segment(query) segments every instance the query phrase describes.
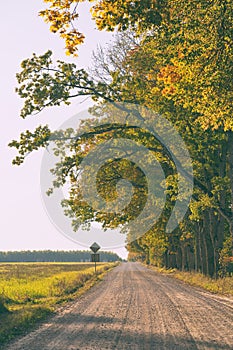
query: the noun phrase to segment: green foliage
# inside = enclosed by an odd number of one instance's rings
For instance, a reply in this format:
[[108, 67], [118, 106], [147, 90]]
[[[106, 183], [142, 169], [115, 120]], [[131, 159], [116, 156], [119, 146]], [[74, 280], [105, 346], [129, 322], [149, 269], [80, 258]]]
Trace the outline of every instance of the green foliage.
[[233, 275], [233, 265], [232, 246], [232, 240], [230, 235], [228, 235], [225, 239], [223, 244], [223, 248], [220, 253], [220, 259], [219, 257], [220, 267], [220, 274], [223, 276], [229, 274]]
[[41, 147], [43, 148], [47, 146], [48, 146], [50, 137], [51, 137], [51, 132], [48, 127], [47, 125], [45, 126], [40, 126], [36, 128], [34, 132], [29, 132], [31, 131], [27, 130], [23, 133], [21, 133], [19, 141], [15, 140], [11, 141], [9, 144], [10, 147], [14, 147], [18, 150], [19, 156], [16, 156], [12, 163], [15, 165], [19, 165], [23, 163], [25, 159], [26, 156], [33, 151], [37, 150]]
[[89, 78], [87, 72], [82, 69], [77, 69], [75, 63], [66, 63], [61, 61], [57, 61], [57, 66], [54, 66], [51, 57], [53, 53], [49, 50], [43, 55], [37, 57], [35, 53], [31, 58], [25, 60], [21, 63], [22, 71], [16, 75], [19, 86], [16, 90], [20, 97], [24, 99], [24, 106], [21, 112], [21, 117], [24, 118], [30, 115], [35, 114], [43, 110], [44, 108], [54, 106], [60, 106], [61, 103], [70, 104], [69, 100], [73, 97], [89, 95], [93, 95], [96, 90], [101, 97], [101, 89], [106, 90], [106, 87], [100, 83], [96, 85]]

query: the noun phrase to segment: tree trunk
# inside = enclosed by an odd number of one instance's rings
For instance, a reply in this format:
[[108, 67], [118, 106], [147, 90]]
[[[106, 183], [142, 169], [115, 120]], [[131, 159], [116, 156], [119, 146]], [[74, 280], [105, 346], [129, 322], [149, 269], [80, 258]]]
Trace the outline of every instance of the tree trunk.
[[182, 253], [180, 245], [177, 250], [176, 257], [176, 264], [178, 269], [181, 270], [182, 268]]
[[195, 231], [195, 271], [197, 272], [201, 272], [202, 270], [202, 265], [201, 252], [200, 235], [200, 231], [201, 229], [199, 221], [195, 226], [196, 226]]
[[230, 185], [231, 199], [231, 216], [229, 221], [229, 225], [232, 241], [232, 256], [233, 254], [233, 131], [229, 131], [228, 134], [228, 152], [229, 170]]
[[204, 213], [204, 242], [206, 261], [206, 274], [212, 277], [214, 276], [215, 257], [214, 250], [215, 246], [214, 248], [213, 242], [211, 236], [211, 224], [209, 218], [209, 210]]
[[200, 263], [200, 268], [201, 268], [200, 272], [205, 274], [206, 266], [206, 262], [204, 250], [204, 228], [203, 221], [199, 223], [199, 245]]

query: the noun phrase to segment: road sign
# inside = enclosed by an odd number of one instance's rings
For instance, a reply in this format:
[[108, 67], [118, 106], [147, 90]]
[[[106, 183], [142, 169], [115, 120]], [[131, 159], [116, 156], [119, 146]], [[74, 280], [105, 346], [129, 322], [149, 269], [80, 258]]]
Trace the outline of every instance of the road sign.
[[91, 255], [91, 261], [95, 263], [95, 274], [96, 272], [96, 262], [99, 262], [99, 254], [96, 254], [96, 253], [100, 248], [100, 247], [95, 241], [90, 247], [90, 249], [95, 253]]
[[90, 248], [95, 254], [100, 248], [100, 247], [95, 241], [90, 247]]
[[91, 262], [99, 262], [100, 260], [100, 254], [93, 253], [95, 254], [91, 254]]

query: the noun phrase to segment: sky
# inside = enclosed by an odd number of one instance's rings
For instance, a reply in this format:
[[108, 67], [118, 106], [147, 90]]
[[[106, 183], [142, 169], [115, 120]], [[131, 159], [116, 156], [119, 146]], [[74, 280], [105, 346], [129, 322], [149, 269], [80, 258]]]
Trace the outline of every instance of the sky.
[[[77, 100], [69, 106], [51, 108], [44, 111], [40, 115], [29, 117], [24, 120], [19, 116], [23, 102], [14, 91], [17, 84], [15, 76], [20, 70], [20, 64], [23, 59], [30, 57], [32, 53], [43, 54], [49, 49], [53, 51], [55, 59], [74, 62], [81, 68], [87, 68], [91, 63], [92, 52], [99, 45], [103, 46], [111, 41], [111, 34], [97, 31], [94, 27], [94, 23], [90, 18], [87, 4], [81, 4], [80, 11], [80, 30], [84, 32], [86, 36], [85, 44], [79, 49], [79, 57], [71, 59], [65, 55], [64, 44], [58, 36], [49, 32], [49, 26], [37, 15], [45, 6], [42, 0], [22, 0], [9, 2], [5, 1], [1, 5], [2, 14], [0, 24], [1, 39], [0, 66], [0, 89], [2, 122], [0, 144], [1, 160], [1, 195], [0, 250], [37, 250], [42, 249], [64, 250], [87, 249], [92, 240], [98, 240], [99, 236], [94, 234], [101, 235], [99, 227], [94, 226], [90, 234], [86, 232], [81, 232], [81, 239], [72, 238], [70, 234], [65, 235], [62, 229], [56, 225], [49, 215], [41, 193], [41, 176], [42, 160], [45, 155], [43, 150], [32, 153], [20, 167], [11, 165], [12, 160], [16, 154], [15, 150], [8, 147], [8, 143], [13, 139], [18, 139], [21, 132], [27, 129], [32, 130], [41, 124], [48, 124], [52, 129], [56, 129], [75, 115], [85, 110], [91, 105], [91, 101]], [[114, 244], [118, 249], [112, 249], [113, 245], [109, 244], [110, 248], [124, 258], [128, 256], [121, 238], [121, 244]], [[110, 242], [114, 234], [110, 232]], [[102, 238], [106, 241], [106, 235]]]

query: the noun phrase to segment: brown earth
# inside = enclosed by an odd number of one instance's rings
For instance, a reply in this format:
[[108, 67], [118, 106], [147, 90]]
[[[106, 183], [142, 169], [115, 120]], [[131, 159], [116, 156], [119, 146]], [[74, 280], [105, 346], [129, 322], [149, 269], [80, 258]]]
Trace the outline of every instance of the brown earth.
[[123, 263], [106, 275], [103, 281], [94, 287], [79, 299], [62, 310], [54, 317], [33, 332], [11, 344], [5, 350], [100, 350], [115, 349], [120, 350], [175, 349], [179, 350], [196, 349], [233, 349], [233, 299], [212, 294], [189, 286], [168, 276], [162, 275], [146, 268], [137, 263]]

